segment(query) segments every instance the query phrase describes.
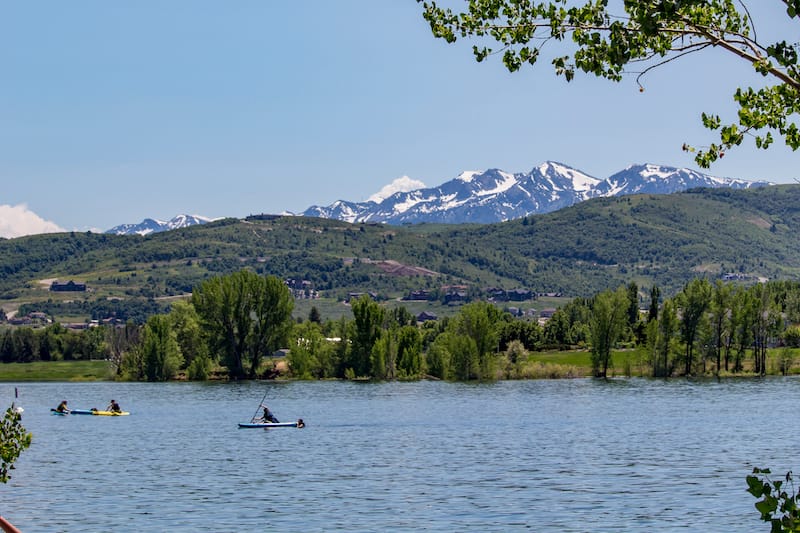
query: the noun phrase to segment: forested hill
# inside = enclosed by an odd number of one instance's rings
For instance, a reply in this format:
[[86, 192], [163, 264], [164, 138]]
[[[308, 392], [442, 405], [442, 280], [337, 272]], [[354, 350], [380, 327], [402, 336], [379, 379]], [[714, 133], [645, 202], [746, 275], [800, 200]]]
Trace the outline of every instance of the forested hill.
[[669, 195], [639, 195], [591, 200], [556, 212], [497, 224], [388, 226], [376, 224], [356, 224], [304, 217], [254, 216], [245, 220], [229, 219], [143, 237], [85, 233], [61, 233], [0, 240], [0, 304], [34, 301], [56, 297], [48, 289], [51, 278], [87, 283], [88, 293], [67, 295], [74, 299], [146, 299], [188, 293], [201, 279], [250, 267], [258, 272], [307, 281], [325, 296], [342, 298], [352, 291], [395, 297], [416, 289], [438, 290], [442, 285], [465, 285], [478, 291], [490, 287], [531, 289], [535, 292], [561, 292], [568, 296], [587, 295], [634, 280], [641, 288], [657, 283], [666, 294], [676, 291], [690, 278], [704, 274], [713, 280], [729, 272], [745, 280], [799, 278], [800, 270], [800, 185], [783, 185], [751, 190], [705, 189]]

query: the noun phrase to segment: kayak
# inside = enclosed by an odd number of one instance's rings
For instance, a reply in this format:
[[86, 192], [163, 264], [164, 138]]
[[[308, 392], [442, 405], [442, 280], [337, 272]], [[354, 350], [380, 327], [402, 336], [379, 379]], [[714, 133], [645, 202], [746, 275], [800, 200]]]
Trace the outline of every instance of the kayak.
[[264, 422], [238, 423], [239, 428], [262, 428], [269, 429], [267, 428], [288, 427], [304, 427], [305, 424], [297, 421], [292, 422], [277, 422], [279, 423]]
[[77, 415], [89, 415], [112, 416], [122, 416], [129, 415], [129, 412], [121, 412], [103, 411], [91, 409], [74, 409], [67, 412], [61, 412], [51, 409], [52, 414], [57, 415], [65, 416], [70, 414]]

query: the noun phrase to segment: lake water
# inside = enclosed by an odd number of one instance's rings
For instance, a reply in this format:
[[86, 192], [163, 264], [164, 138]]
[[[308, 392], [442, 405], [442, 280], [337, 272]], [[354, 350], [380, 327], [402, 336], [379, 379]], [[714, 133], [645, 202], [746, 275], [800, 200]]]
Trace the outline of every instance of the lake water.
[[[439, 382], [383, 383], [318, 382], [174, 383], [0, 383], [0, 406], [10, 406], [17, 386], [25, 427], [35, 435], [32, 446], [22, 454], [9, 484], [0, 485], [0, 513], [25, 532], [220, 531], [576, 531], [674, 531], [731, 532], [770, 531], [754, 509], [755, 498], [746, 493], [745, 477], [754, 466], [769, 467], [779, 476], [798, 465], [797, 407], [800, 403], [800, 380], [789, 378], [704, 381], [627, 379], [604, 382], [589, 379], [458, 384]], [[281, 422], [304, 418], [307, 428], [238, 429], [237, 423], [251, 420], [263, 396]], [[65, 398], [72, 408], [104, 408], [114, 397], [131, 417], [52, 416], [49, 409]]]

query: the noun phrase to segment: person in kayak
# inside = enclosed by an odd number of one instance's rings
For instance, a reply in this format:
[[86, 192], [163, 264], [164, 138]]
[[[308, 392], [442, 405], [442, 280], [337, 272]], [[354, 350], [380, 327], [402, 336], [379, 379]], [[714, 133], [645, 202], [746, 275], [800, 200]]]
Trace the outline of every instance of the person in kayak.
[[68, 403], [67, 400], [63, 400], [58, 406], [55, 410], [56, 412], [63, 413], [69, 413], [70, 411], [67, 406]]
[[109, 405], [106, 410], [109, 411], [118, 413], [123, 411], [122, 410], [120, 406], [116, 401], [112, 399]]
[[263, 414], [261, 420], [262, 421], [266, 423], [266, 422], [275, 423], [279, 423], [278, 419], [276, 418], [266, 405], [262, 405], [263, 409]]

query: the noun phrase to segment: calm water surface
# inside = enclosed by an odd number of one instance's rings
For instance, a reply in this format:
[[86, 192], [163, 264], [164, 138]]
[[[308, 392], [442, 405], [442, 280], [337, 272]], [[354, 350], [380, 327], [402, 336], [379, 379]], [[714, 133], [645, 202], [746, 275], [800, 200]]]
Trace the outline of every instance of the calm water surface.
[[[327, 382], [207, 384], [185, 383], [17, 383], [25, 427], [34, 434], [33, 444], [21, 457], [9, 483], [0, 487], [0, 512], [24, 532], [211, 531], [593, 531], [664, 531], [745, 532], [770, 530], [753, 509], [755, 499], [745, 492], [745, 476], [756, 466], [770, 467], [780, 475], [798, 465], [797, 407], [800, 403], [800, 379], [729, 380], [725, 381], [577, 380], [506, 382], [479, 385], [430, 382], [372, 384]], [[263, 396], [281, 422], [303, 417], [306, 429], [237, 429], [237, 423], [250, 420]], [[127, 417], [51, 416], [49, 409], [65, 398], [72, 408], [104, 408], [112, 397], [133, 414]], [[4, 408], [14, 399], [14, 384], [0, 384], [0, 399]]]

